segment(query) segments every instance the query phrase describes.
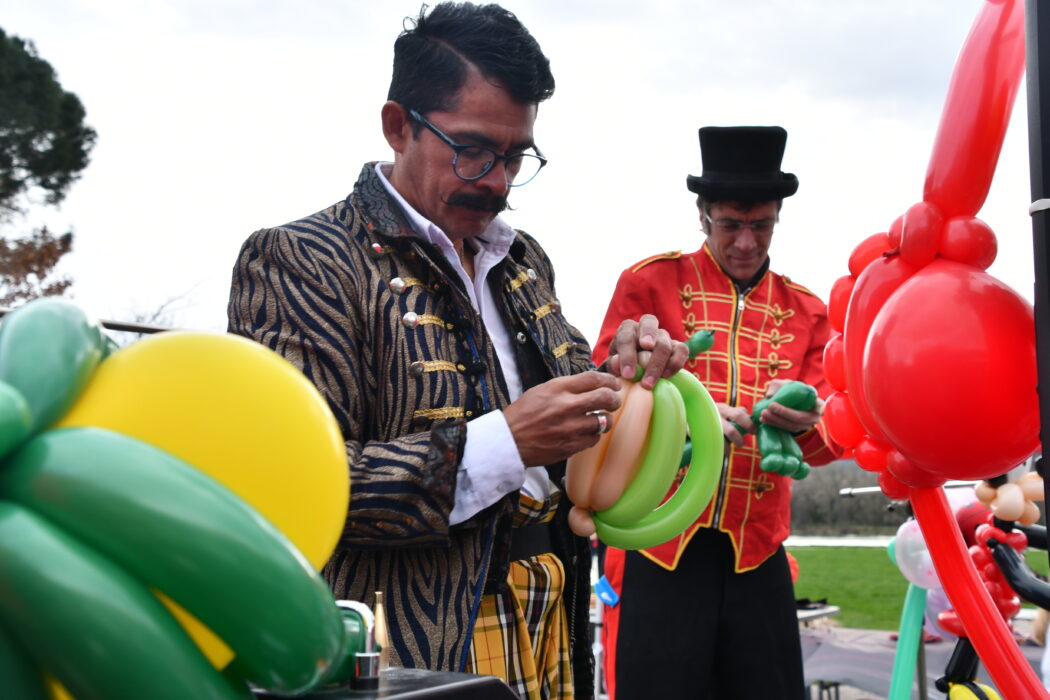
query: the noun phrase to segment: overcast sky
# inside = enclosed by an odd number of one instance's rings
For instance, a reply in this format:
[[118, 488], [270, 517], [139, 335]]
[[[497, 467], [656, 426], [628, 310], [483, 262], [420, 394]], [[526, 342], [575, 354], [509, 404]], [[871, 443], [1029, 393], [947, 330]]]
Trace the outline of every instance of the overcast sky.
[[[620, 270], [643, 257], [669, 250], [695, 251], [703, 238], [685, 175], [701, 173], [697, 128], [704, 125], [780, 124], [789, 132], [784, 168], [800, 178], [799, 194], [786, 200], [771, 252], [773, 269], [807, 285], [825, 300], [854, 246], [918, 202], [951, 71], [982, 0], [523, 0], [504, 2], [531, 30], [551, 60], [558, 90], [540, 109], [534, 136], [551, 163], [534, 182], [514, 193], [506, 220], [541, 240], [558, 270], [558, 290], [566, 315], [593, 341]], [[241, 243], [252, 230], [301, 218], [346, 197], [365, 161], [392, 158], [380, 130], [379, 112], [389, 84], [392, 46], [405, 17], [420, 10], [415, 0], [16, 0], [6, 4], [0, 28], [35, 42], [66, 88], [78, 94], [99, 137], [90, 165], [59, 211], [36, 206], [24, 226], [46, 224], [58, 232], [72, 225], [76, 243], [63, 268], [74, 280], [72, 296], [99, 318], [132, 319], [176, 298], [174, 322], [183, 327], [224, 330], [230, 272]], [[989, 271], [1032, 299], [1026, 109], [1022, 85], [991, 193], [980, 215], [999, 236], [999, 258]]]

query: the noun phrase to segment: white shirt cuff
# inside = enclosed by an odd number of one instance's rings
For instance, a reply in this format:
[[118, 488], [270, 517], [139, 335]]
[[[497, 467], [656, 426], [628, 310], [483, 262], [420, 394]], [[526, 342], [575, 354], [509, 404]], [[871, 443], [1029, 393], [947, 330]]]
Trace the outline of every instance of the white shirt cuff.
[[450, 513], [449, 524], [454, 525], [463, 522], [509, 493], [521, 489], [526, 477], [526, 469], [518, 452], [515, 441], [502, 411], [493, 411], [469, 422], [463, 457], [458, 470], [454, 507]]

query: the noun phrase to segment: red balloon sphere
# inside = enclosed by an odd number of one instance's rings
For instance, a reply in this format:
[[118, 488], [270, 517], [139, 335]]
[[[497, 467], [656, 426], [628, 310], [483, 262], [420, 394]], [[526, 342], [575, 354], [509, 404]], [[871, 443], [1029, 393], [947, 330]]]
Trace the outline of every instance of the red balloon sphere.
[[846, 275], [836, 280], [832, 287], [828, 307], [828, 318], [833, 331], [843, 332], [849, 302], [856, 280], [851, 276]]
[[910, 493], [909, 487], [894, 476], [889, 471], [885, 470], [878, 473], [878, 484], [885, 495], [889, 498], [895, 500], [908, 500]]
[[845, 392], [835, 392], [827, 399], [824, 409], [824, 418], [825, 424], [832, 439], [838, 444], [844, 447], [855, 447], [866, 435], [863, 427], [857, 419], [853, 408]]
[[860, 242], [854, 249], [848, 260], [848, 268], [851, 275], [856, 277], [874, 260], [880, 257], [891, 248], [887, 233], [876, 233]]
[[854, 458], [860, 468], [873, 472], [878, 472], [884, 470], [886, 466], [888, 455], [892, 448], [884, 443], [882, 443], [869, 437], [864, 437], [854, 448]]
[[[1032, 307], [1006, 284], [973, 267], [948, 260], [936, 260], [902, 284], [883, 306], [870, 330], [864, 362], [864, 388], [869, 408], [888, 439], [910, 462], [941, 478], [984, 479], [1004, 473], [1031, 455], [1038, 446], [1039, 421], [1036, 388], [1035, 339]], [[851, 360], [848, 334], [846, 336], [847, 361]]]
[[987, 269], [995, 260], [997, 253], [997, 240], [995, 234], [987, 224], [980, 220], [969, 216], [958, 216], [947, 221], [942, 232], [939, 255], [944, 258], [971, 265], [980, 269]]
[[916, 272], [916, 268], [904, 262], [899, 255], [880, 258], [870, 263], [857, 280], [851, 295], [843, 332], [847, 391], [858, 419], [870, 436], [885, 442], [885, 436], [869, 407], [864, 384], [864, 355], [870, 328], [885, 303], [905, 280]]
[[919, 202], [908, 209], [904, 216], [900, 245], [900, 254], [904, 261], [917, 267], [922, 267], [934, 259], [938, 251], [944, 219], [939, 209], [935, 206], [926, 202]]
[[835, 334], [825, 346], [823, 357], [823, 363], [824, 375], [829, 384], [836, 389], [842, 390], [846, 389], [844, 349], [844, 343], [841, 334]]

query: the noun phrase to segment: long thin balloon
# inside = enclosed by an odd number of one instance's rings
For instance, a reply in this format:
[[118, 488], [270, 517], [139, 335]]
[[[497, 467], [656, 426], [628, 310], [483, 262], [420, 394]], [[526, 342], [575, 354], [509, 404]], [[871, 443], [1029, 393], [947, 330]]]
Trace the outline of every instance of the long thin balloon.
[[912, 583], [908, 587], [901, 616], [898, 637], [898, 643], [893, 668], [888, 700], [910, 700], [918, 652], [921, 641], [924, 610], [926, 602], [926, 590]]
[[975, 649], [1002, 695], [1009, 700], [1033, 700], [1037, 698], [1049, 699], [1050, 696], [1022, 653], [978, 575], [964, 544], [962, 536], [942, 488], [911, 488], [910, 501], [943, 586], [962, 622]]
[[959, 215], [975, 216], [984, 203], [995, 171], [1014, 102], [1025, 66], [1024, 20], [1022, 3], [1016, 0], [987, 1], [979, 13], [961, 50], [953, 73], [928, 168], [924, 188], [924, 200], [936, 204], [946, 218]]

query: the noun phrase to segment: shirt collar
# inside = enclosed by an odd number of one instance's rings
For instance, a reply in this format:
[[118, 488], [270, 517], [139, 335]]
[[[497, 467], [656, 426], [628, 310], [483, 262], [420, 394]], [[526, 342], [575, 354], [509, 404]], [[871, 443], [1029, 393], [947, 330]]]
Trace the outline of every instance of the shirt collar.
[[[424, 217], [410, 205], [389, 181], [387, 174], [392, 171], [393, 164], [388, 162], [377, 162], [375, 168], [375, 172], [386, 190], [402, 209], [412, 228], [421, 238], [445, 250], [453, 248], [453, 244], [445, 232], [435, 224]], [[499, 217], [497, 216], [480, 235], [474, 237], [472, 245], [482, 252], [493, 255], [499, 260], [506, 256], [516, 236], [514, 230]]]

